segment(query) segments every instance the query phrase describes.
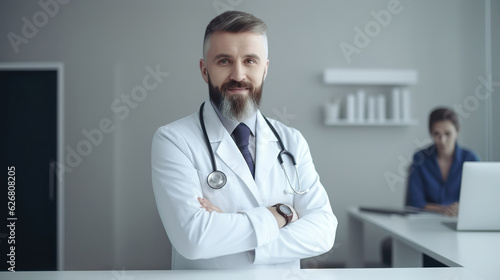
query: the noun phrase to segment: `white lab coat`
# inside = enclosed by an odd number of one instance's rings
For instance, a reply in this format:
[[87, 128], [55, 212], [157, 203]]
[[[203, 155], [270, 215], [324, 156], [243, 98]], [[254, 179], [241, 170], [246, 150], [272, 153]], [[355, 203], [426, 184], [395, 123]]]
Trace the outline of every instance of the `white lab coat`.
[[[302, 189], [311, 189], [304, 195], [285, 194], [284, 189], [289, 187], [277, 158], [280, 149], [277, 139], [259, 112], [257, 113], [255, 175], [254, 180], [244, 159], [231, 136], [223, 126], [212, 106], [207, 100], [204, 111], [205, 124], [215, 157], [217, 168], [227, 175], [227, 185], [216, 191], [208, 186], [207, 177], [213, 168], [201, 128], [197, 112], [189, 116], [159, 128], [154, 136], [152, 146], [152, 182], [158, 210], [168, 236], [172, 244], [172, 269], [236, 269], [259, 268], [300, 268], [300, 259], [323, 254], [333, 247], [337, 224], [337, 220], [332, 211], [327, 194], [320, 182], [314, 167], [307, 143], [299, 132], [274, 120], [269, 119], [282, 139], [286, 149], [294, 155], [298, 165]], [[286, 203], [292, 205], [299, 215], [299, 220], [279, 230], [275, 217], [266, 208], [277, 203]], [[197, 197], [205, 197], [225, 213], [208, 212], [200, 208]], [[288, 174], [296, 187], [295, 172]]]

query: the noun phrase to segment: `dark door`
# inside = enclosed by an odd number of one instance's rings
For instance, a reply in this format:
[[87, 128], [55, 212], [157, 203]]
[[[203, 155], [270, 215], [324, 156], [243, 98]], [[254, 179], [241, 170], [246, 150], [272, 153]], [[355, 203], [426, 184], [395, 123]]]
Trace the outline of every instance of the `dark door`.
[[0, 70], [1, 117], [2, 129], [2, 151], [1, 159], [4, 179], [0, 196], [0, 261], [2, 270], [14, 269], [16, 271], [43, 270], [57, 270], [57, 264], [57, 176], [51, 173], [51, 167], [57, 158], [57, 70]]

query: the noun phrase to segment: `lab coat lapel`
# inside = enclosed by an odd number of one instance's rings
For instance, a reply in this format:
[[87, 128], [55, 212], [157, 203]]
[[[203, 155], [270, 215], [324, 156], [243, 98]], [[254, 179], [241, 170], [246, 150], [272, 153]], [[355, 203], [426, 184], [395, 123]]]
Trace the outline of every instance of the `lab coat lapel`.
[[[209, 138], [216, 157], [216, 161], [220, 160], [226, 164], [231, 170], [235, 176], [240, 178], [243, 183], [250, 191], [256, 200], [256, 202], [260, 202], [260, 195], [259, 191], [246, 162], [233, 139], [223, 126], [220, 120], [209, 101], [205, 101], [205, 105], [204, 114], [206, 127]], [[228, 184], [235, 183], [228, 180]]]
[[278, 163], [277, 158], [280, 151], [277, 138], [269, 127], [261, 113], [259, 112], [257, 116], [257, 120], [256, 155], [256, 169], [255, 180], [257, 185], [261, 188], [269, 184], [265, 182], [269, 182], [271, 181], [269, 177], [272, 166]]
[[212, 149], [216, 149], [218, 145], [213, 145], [219, 143], [223, 140], [224, 136], [227, 132], [223, 126], [209, 100], [205, 101], [203, 116], [204, 116], [204, 121], [208, 137], [212, 146]]

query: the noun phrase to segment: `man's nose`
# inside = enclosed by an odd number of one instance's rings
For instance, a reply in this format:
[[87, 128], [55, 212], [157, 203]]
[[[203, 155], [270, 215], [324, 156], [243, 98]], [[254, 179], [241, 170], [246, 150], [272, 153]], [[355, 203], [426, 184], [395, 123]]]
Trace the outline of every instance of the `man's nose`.
[[238, 82], [244, 80], [246, 76], [245, 70], [243, 66], [244, 65], [238, 64], [240, 63], [235, 63], [232, 68], [231, 71], [230, 79], [234, 80]]

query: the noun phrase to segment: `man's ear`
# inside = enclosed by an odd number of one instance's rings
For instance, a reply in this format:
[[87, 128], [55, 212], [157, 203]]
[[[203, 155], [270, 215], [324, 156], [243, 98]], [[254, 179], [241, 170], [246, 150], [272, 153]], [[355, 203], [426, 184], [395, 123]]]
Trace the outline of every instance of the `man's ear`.
[[200, 59], [199, 65], [201, 74], [205, 82], [208, 83], [208, 73], [206, 65], [204, 60], [202, 59]]
[[266, 80], [269, 64], [269, 60], [267, 60], [266, 65], [264, 72], [264, 78], [263, 78], [265, 82], [265, 78]]

